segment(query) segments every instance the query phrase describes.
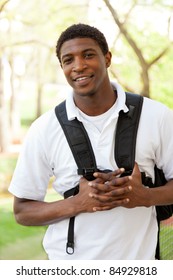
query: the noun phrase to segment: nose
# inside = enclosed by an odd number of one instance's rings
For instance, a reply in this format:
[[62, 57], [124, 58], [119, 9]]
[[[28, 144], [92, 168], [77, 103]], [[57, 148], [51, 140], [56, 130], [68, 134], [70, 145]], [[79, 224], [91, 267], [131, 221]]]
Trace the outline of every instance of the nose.
[[81, 72], [85, 69], [87, 68], [86, 61], [84, 59], [80, 58], [76, 58], [74, 61], [73, 67], [73, 71], [77, 72]]

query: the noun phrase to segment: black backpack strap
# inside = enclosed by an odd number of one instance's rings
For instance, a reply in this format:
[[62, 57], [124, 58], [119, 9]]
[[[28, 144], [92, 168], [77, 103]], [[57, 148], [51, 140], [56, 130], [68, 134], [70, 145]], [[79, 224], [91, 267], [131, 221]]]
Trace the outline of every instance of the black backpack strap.
[[[67, 237], [66, 250], [67, 254], [71, 254], [70, 255], [74, 253], [74, 228], [75, 220], [75, 216], [74, 216], [69, 219], [69, 224]], [[64, 193], [64, 197], [65, 199], [71, 196], [72, 196], [76, 195], [79, 191], [79, 185], [77, 185], [77, 186], [69, 190]]]
[[82, 123], [83, 122], [80, 122], [76, 119], [69, 121], [67, 117], [66, 109], [66, 105], [65, 101], [64, 101], [57, 106], [56, 105], [55, 112], [57, 117], [61, 125], [64, 132], [69, 145], [73, 154], [73, 156], [75, 160], [78, 167], [78, 174], [83, 176], [87, 178], [89, 181], [89, 176], [93, 174], [96, 170], [97, 172], [97, 167], [94, 153], [91, 144], [90, 140], [86, 131]]
[[141, 95], [129, 93], [126, 93], [126, 104], [129, 109], [129, 110], [126, 114], [124, 111], [120, 111], [116, 130], [117, 132], [115, 138], [115, 159], [117, 164], [119, 168], [124, 167], [127, 175], [127, 173], [131, 174], [132, 171], [134, 166], [135, 158], [136, 140], [138, 128], [139, 121], [143, 103], [143, 98]]
[[[55, 112], [56, 116], [60, 123], [72, 152], [74, 158], [76, 162], [78, 169], [78, 174], [83, 176], [87, 179], [90, 180], [94, 179], [93, 174], [97, 169], [94, 152], [93, 151], [90, 140], [84, 127], [83, 124], [76, 119], [69, 121], [67, 116], [66, 107], [66, 102], [64, 101], [57, 106], [56, 105]], [[74, 253], [74, 229], [75, 217], [71, 217], [69, 220], [69, 224], [67, 238], [66, 251], [69, 255]], [[77, 186], [69, 190], [64, 193], [64, 198], [69, 198], [67, 197], [76, 195], [79, 191], [79, 184]]]

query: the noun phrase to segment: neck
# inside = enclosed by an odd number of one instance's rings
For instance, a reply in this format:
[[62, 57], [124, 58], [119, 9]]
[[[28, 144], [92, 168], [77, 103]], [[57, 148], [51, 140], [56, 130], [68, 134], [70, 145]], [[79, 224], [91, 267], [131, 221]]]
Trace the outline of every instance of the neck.
[[100, 91], [91, 95], [87, 96], [83, 96], [75, 94], [74, 95], [74, 101], [76, 105], [81, 111], [90, 116], [95, 116], [100, 115], [104, 113], [110, 109], [116, 101], [117, 97], [117, 92], [113, 90], [112, 86], [110, 83], [109, 87], [104, 88]]

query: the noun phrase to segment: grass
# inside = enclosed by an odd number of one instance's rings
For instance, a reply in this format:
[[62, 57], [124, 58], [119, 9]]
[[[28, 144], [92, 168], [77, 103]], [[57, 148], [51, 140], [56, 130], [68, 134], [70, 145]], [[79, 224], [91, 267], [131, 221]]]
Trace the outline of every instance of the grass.
[[[26, 260], [44, 260], [48, 258], [42, 246], [42, 240], [44, 236], [45, 232], [47, 228], [46, 226], [22, 226], [16, 223], [13, 213], [12, 204], [12, 198], [0, 199], [0, 256], [0, 260], [21, 260], [19, 259]], [[58, 198], [57, 197], [53, 192], [48, 194], [46, 197], [46, 201], [52, 201]]]
[[[8, 202], [1, 204], [0, 209], [0, 237], [1, 235], [0, 242], [0, 260], [21, 259], [46, 259], [46, 255], [42, 247], [42, 239], [45, 233], [46, 227], [28, 227], [22, 226], [16, 223], [12, 210], [12, 199], [7, 199]], [[3, 201], [1, 197], [1, 202]]]
[[160, 235], [160, 245], [161, 255], [161, 259], [166, 260], [173, 260], [173, 224], [171, 223], [172, 224], [168, 225], [161, 224]]
[[46, 260], [47, 258], [47, 256], [42, 247], [41, 241], [42, 239], [42, 234], [37, 234], [30, 237], [27, 237], [23, 239], [19, 240], [12, 244], [8, 244], [3, 248], [0, 249], [0, 260]]
[[10, 243], [16, 242], [21, 239], [24, 238], [26, 238], [37, 234], [40, 233], [44, 234], [45, 230], [43, 227], [29, 227], [18, 225], [16, 227], [16, 222], [13, 215], [12, 211], [7, 211], [1, 208], [0, 207], [1, 213], [1, 219], [3, 222], [3, 226], [0, 227], [0, 237], [1, 235], [0, 243], [0, 247], [2, 247], [7, 244]]

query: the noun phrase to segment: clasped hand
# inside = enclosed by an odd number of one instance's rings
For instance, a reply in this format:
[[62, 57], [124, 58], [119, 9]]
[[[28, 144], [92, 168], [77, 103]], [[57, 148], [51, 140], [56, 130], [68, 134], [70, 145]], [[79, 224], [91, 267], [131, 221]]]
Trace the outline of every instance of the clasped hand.
[[92, 199], [92, 203], [88, 202], [92, 207], [92, 211], [98, 211], [109, 210], [116, 207], [120, 206], [128, 208], [133, 208], [139, 206], [147, 206], [148, 195], [149, 189], [143, 186], [141, 179], [141, 173], [136, 162], [131, 176], [127, 176], [121, 177], [120, 176], [125, 170], [122, 168], [112, 172], [107, 173], [103, 173], [99, 172], [94, 173], [95, 180], [88, 182], [86, 179], [82, 178], [80, 188], [85, 182], [86, 187], [86, 180], [90, 189], [88, 193], [89, 198]]

